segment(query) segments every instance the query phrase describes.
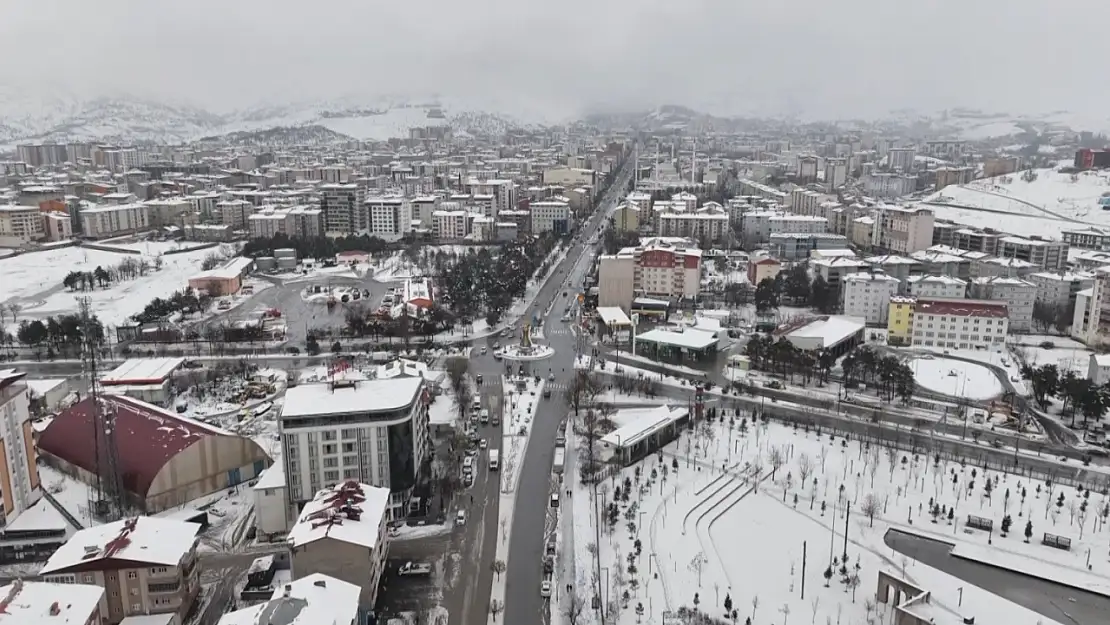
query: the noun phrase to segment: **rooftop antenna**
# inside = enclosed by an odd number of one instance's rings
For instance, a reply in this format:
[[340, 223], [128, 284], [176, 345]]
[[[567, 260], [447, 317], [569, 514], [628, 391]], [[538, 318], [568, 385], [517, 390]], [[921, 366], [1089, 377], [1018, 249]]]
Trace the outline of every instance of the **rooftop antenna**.
[[98, 352], [103, 341], [103, 327], [91, 312], [90, 299], [85, 297], [79, 300], [79, 312], [82, 331], [82, 364], [89, 390], [89, 407], [95, 463], [94, 482], [88, 496], [88, 507], [91, 515], [109, 523], [124, 517], [124, 491], [119, 466], [118, 446], [116, 439], [116, 407], [105, 401], [100, 391]]

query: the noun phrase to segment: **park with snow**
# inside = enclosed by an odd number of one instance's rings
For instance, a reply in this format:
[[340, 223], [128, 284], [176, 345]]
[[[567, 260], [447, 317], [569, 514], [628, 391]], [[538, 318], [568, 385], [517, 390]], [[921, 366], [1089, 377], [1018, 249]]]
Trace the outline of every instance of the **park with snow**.
[[[711, 412], [672, 442], [633, 465], [610, 473], [594, 483], [575, 475], [573, 499], [590, 510], [574, 514], [574, 586], [593, 589], [571, 621], [577, 625], [602, 621], [588, 605], [600, 584], [607, 623], [670, 623], [669, 617], [703, 614], [707, 623], [808, 623], [875, 624], [892, 622], [893, 606], [876, 600], [877, 575], [881, 570], [931, 593], [927, 608], [950, 618], [975, 616], [979, 622], [1050, 623], [1054, 621], [893, 549], [885, 540], [889, 531], [951, 544], [953, 556], [1043, 578], [1110, 597], [1110, 566], [1105, 549], [1110, 501], [1105, 480], [1092, 486], [1070, 483], [1066, 467], [1054, 476], [1028, 476], [990, 470], [959, 458], [896, 449], [875, 441], [859, 441], [831, 432], [732, 415], [716, 417]], [[591, 455], [589, 437], [581, 434], [574, 443], [582, 466]], [[1069, 544], [1069, 550], [1047, 545], [1054, 536]], [[559, 611], [564, 622], [571, 616], [565, 597]]]

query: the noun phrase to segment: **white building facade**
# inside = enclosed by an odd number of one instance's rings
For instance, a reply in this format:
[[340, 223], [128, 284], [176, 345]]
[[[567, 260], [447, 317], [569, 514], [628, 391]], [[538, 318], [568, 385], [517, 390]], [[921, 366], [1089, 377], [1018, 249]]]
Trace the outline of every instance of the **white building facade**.
[[897, 295], [899, 279], [880, 273], [867, 273], [850, 274], [843, 278], [841, 290], [844, 316], [863, 318], [867, 324], [886, 324], [891, 296]]

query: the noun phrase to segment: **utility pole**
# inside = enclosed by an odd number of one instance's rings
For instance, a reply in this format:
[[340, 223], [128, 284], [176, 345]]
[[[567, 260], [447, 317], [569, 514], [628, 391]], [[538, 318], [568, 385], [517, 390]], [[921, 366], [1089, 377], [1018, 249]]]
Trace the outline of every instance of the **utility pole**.
[[807, 557], [807, 545], [806, 541], [803, 541], [803, 555], [801, 573], [801, 598], [803, 601], [805, 596], [804, 594], [805, 588]]

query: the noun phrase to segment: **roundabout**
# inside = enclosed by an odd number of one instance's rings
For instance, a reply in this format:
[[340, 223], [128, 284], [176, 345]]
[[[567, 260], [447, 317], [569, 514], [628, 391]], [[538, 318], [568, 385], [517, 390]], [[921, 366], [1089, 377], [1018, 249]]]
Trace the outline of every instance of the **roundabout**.
[[506, 360], [515, 361], [535, 361], [550, 358], [555, 354], [555, 350], [548, 346], [534, 343], [531, 336], [531, 324], [525, 324], [521, 330], [521, 338], [519, 343], [507, 346], [495, 352], [495, 357]]

